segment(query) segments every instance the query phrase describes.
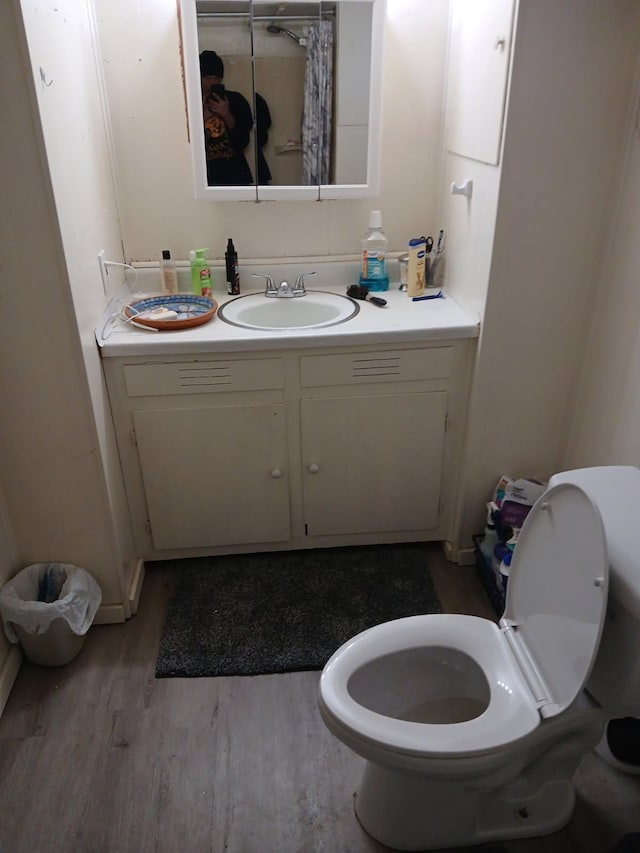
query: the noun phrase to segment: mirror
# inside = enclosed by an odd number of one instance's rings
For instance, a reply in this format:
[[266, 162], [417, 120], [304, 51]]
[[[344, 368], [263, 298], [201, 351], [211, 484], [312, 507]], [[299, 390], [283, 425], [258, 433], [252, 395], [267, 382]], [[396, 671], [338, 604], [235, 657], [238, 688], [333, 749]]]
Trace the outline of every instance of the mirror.
[[184, 64], [196, 198], [215, 200], [247, 200], [357, 198], [378, 193], [380, 101], [382, 70], [382, 37], [385, 0], [279, 0], [182, 0], [181, 8]]

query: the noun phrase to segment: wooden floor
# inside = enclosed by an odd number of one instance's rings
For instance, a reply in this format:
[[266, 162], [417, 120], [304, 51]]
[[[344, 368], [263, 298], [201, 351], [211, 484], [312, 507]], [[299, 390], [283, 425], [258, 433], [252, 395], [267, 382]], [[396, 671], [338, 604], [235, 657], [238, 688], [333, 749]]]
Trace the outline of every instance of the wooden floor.
[[[171, 584], [170, 572], [150, 571], [146, 576], [139, 613], [125, 625], [92, 627], [82, 654], [68, 666], [50, 670], [24, 663], [0, 723], [0, 853], [157, 853], [371, 853], [387, 850], [366, 836], [354, 817], [352, 804], [361, 769], [361, 761], [327, 732], [317, 712], [318, 672], [268, 676], [155, 680], [153, 670]], [[640, 778], [618, 773], [593, 753], [585, 757], [576, 778], [578, 802], [571, 824], [556, 835], [474, 848], [486, 852], [609, 853], [624, 834], [640, 830]], [[435, 545], [429, 564], [444, 610], [494, 616], [472, 570], [446, 563]]]

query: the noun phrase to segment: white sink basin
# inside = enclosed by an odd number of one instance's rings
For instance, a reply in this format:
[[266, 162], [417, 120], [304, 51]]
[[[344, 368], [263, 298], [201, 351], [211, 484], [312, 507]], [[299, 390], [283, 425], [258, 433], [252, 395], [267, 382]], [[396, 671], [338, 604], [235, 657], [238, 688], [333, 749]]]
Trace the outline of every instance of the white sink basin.
[[239, 297], [224, 304], [218, 309], [218, 317], [229, 324], [250, 329], [272, 331], [284, 329], [305, 329], [326, 327], [342, 323], [350, 319], [358, 313], [359, 305], [349, 297], [326, 292], [309, 290], [302, 297], [265, 297], [263, 293], [253, 294]]

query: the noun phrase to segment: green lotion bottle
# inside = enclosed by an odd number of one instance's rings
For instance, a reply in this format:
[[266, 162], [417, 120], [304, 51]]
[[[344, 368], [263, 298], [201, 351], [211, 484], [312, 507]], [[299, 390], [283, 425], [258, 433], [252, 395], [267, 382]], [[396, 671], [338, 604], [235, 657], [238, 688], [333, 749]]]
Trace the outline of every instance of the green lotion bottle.
[[193, 258], [191, 262], [191, 273], [192, 291], [194, 295], [211, 297], [212, 288], [211, 279], [211, 274], [208, 262], [203, 255], [209, 249], [195, 249]]

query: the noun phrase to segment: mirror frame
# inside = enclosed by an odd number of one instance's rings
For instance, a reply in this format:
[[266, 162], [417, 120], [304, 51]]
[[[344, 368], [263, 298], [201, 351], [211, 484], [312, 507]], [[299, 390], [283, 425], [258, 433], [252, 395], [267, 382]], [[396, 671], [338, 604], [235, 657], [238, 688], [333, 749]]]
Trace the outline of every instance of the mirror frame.
[[[179, 0], [182, 58], [186, 92], [188, 124], [195, 198], [201, 200], [216, 201], [264, 201], [354, 199], [378, 195], [380, 180], [380, 141], [382, 102], [383, 40], [386, 10], [386, 0], [347, 0], [351, 2], [368, 3], [372, 8], [372, 29], [369, 114], [367, 160], [367, 184], [323, 184], [315, 186], [278, 186], [254, 184], [245, 186], [221, 187], [209, 186], [207, 182], [199, 62], [199, 48], [196, 6], [196, 0]], [[286, 0], [292, 5], [306, 0]], [[241, 2], [246, 6], [246, 0], [228, 0], [228, 2]]]

